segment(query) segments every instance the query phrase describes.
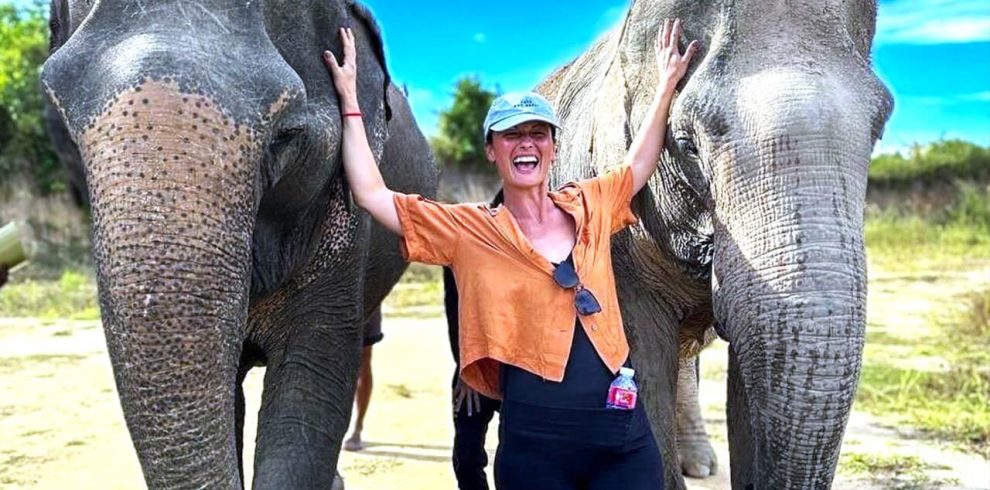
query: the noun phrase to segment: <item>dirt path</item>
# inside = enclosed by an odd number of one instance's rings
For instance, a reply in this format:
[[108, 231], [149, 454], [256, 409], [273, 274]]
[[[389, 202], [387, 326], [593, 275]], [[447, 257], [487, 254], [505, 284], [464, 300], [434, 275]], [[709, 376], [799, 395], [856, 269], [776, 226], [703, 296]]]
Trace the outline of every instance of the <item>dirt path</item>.
[[[0, 488], [62, 489], [67, 488], [119, 489], [143, 488], [140, 472], [120, 411], [99, 322], [44, 321], [36, 319], [0, 318], [0, 444]], [[449, 459], [452, 432], [449, 420], [449, 382], [452, 369], [443, 320], [439, 316], [422, 319], [385, 317], [386, 339], [375, 350], [375, 389], [364, 435], [370, 446], [363, 453], [342, 453], [341, 465], [349, 490], [393, 489], [430, 490], [454, 488]], [[913, 455], [933, 464], [920, 475], [879, 474], [872, 478], [840, 472], [833, 488], [929, 488], [990, 489], [990, 464], [978, 456], [960, 453], [909, 431], [895, 431], [869, 415], [854, 411], [846, 435], [843, 452]], [[924, 311], [990, 277], [984, 269], [975, 273], [939, 276], [931, 280], [914, 276], [878, 276], [871, 284], [869, 329], [884, 329], [901, 336], [925, 327]], [[703, 353], [702, 405], [722, 466], [719, 476], [703, 481], [689, 480], [689, 489], [728, 489], [728, 454], [725, 442], [724, 403], [725, 345], [717, 344]], [[257, 369], [247, 379], [249, 444], [245, 451], [249, 455], [263, 371]], [[496, 441], [494, 426], [489, 438], [489, 449], [493, 452]]]

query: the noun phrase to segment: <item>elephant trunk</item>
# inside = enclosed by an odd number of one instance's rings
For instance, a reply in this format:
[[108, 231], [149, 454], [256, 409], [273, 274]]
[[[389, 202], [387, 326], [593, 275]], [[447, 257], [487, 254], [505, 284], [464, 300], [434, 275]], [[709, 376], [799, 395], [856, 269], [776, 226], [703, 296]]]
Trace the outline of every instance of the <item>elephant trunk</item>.
[[729, 409], [733, 488], [828, 488], [834, 475], [842, 438], [859, 375], [865, 327], [866, 271], [862, 230], [867, 168], [872, 143], [859, 128], [848, 127], [866, 119], [849, 113], [841, 97], [822, 96], [831, 92], [823, 79], [779, 71], [742, 82], [737, 100], [744, 135], [725, 149], [715, 167], [715, 252], [713, 262], [714, 313], [730, 341]]
[[247, 313], [253, 227], [255, 166], [242, 163], [256, 158], [253, 133], [230, 120], [206, 97], [181, 92], [177, 85], [168, 82], [146, 81], [118, 95], [77, 137], [86, 169], [93, 214], [93, 234], [104, 327], [125, 418], [150, 488], [241, 488], [234, 429], [236, 372]]

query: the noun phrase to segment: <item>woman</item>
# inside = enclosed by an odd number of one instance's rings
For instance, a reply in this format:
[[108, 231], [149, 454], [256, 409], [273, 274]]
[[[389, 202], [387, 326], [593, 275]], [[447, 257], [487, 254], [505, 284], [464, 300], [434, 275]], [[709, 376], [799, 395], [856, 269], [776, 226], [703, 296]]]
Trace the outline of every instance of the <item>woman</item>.
[[472, 204], [448, 205], [392, 191], [385, 186], [367, 143], [356, 92], [356, 64], [353, 34], [342, 28], [344, 59], [342, 67], [328, 50], [323, 56], [338, 91], [343, 122], [343, 158], [345, 174], [356, 203], [387, 228], [401, 236], [404, 256], [409, 260], [452, 267], [459, 292], [461, 379], [480, 394], [503, 401], [500, 426], [500, 442], [495, 464], [496, 487], [503, 489], [654, 489], [664, 487], [661, 458], [640, 403], [632, 410], [605, 409], [608, 387], [620, 367], [628, 364], [629, 347], [622, 328], [610, 256], [610, 236], [635, 221], [629, 202], [654, 172], [660, 155], [673, 91], [699, 46], [695, 40], [681, 56], [677, 43], [681, 34], [680, 21], [665, 21], [657, 41], [659, 84], [650, 109], [622, 165], [601, 176], [548, 192], [548, 172], [555, 159], [555, 138], [560, 126], [548, 102], [533, 93], [508, 94], [494, 101], [485, 122], [486, 153], [502, 179], [504, 203], [496, 207]]

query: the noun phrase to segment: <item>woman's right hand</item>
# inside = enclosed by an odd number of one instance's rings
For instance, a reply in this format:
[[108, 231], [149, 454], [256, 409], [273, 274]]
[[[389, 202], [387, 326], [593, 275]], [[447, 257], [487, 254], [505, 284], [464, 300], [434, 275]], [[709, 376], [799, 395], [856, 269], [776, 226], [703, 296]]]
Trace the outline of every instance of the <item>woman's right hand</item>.
[[350, 28], [341, 28], [340, 33], [344, 56], [343, 65], [339, 64], [333, 53], [328, 50], [323, 52], [323, 61], [331, 75], [339, 98], [341, 113], [354, 112], [360, 112], [357, 96], [356, 80], [357, 76], [356, 55], [354, 35]]

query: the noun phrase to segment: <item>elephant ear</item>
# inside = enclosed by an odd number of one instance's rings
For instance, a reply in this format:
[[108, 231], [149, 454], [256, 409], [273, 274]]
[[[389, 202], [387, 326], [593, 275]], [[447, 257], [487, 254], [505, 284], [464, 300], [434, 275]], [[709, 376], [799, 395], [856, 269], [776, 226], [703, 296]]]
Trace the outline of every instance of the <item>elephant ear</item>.
[[49, 7], [49, 27], [50, 35], [49, 54], [53, 53], [67, 42], [75, 31], [89, 14], [95, 2], [91, 0], [51, 0]]
[[53, 53], [66, 42], [69, 35], [70, 23], [68, 6], [65, 0], [52, 0], [50, 4], [49, 26], [50, 36], [49, 54]]
[[[67, 170], [69, 189], [75, 204], [88, 209], [90, 203], [84, 168], [79, 151], [71, 136], [59, 110], [48, 97], [44, 97], [44, 108], [43, 121], [50, 140], [62, 166]], [[73, 33], [73, 23], [69, 0], [52, 0], [50, 7], [49, 26], [50, 34], [49, 57], [66, 43]], [[82, 13], [88, 13], [89, 6], [87, 1], [86, 10]], [[82, 7], [78, 7], [76, 11], [82, 11]]]
[[392, 111], [389, 103], [388, 94], [388, 88], [391, 82], [390, 74], [386, 64], [383, 41], [380, 28], [370, 11], [366, 7], [352, 0], [348, 0], [347, 4], [349, 12], [352, 18], [362, 23], [371, 37], [371, 47], [382, 69], [384, 76], [382, 89], [386, 121], [390, 121], [392, 117]]

